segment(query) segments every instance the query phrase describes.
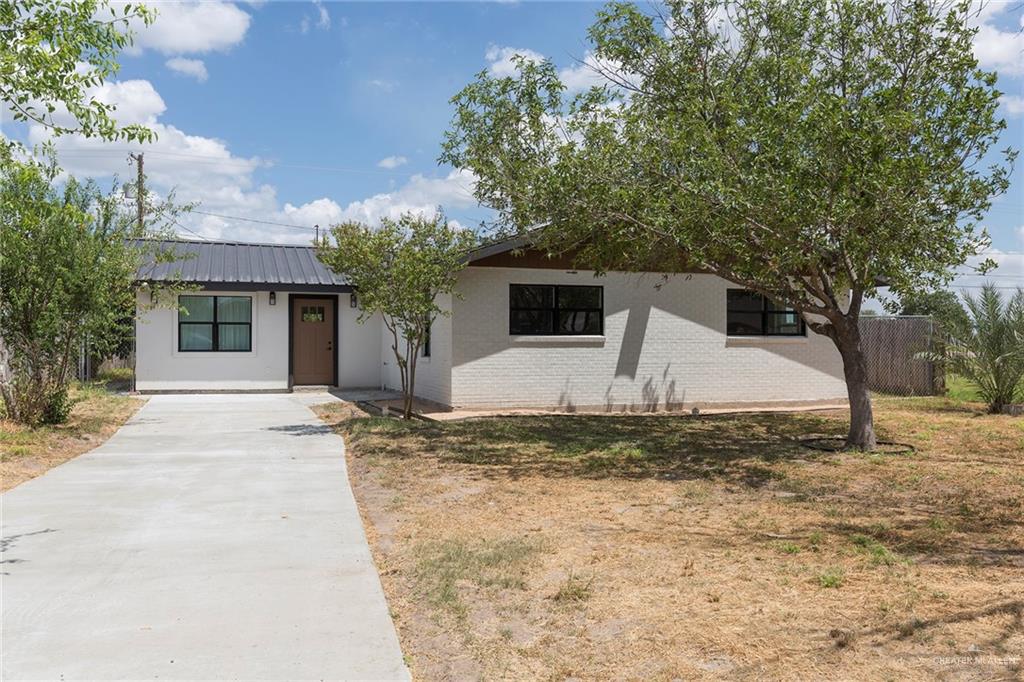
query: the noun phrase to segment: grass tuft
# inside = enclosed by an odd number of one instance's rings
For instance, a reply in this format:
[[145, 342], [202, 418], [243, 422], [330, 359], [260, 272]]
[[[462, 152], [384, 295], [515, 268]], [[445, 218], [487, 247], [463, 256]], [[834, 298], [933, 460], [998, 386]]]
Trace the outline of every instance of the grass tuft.
[[592, 593], [593, 575], [586, 579], [582, 578], [574, 572], [570, 571], [566, 580], [559, 587], [553, 598], [556, 602], [569, 605], [577, 605], [585, 602], [590, 599]]
[[857, 547], [860, 552], [868, 555], [872, 564], [877, 565], [885, 565], [889, 566], [897, 564], [901, 559], [898, 555], [890, 550], [877, 540], [867, 535], [861, 534], [855, 534], [850, 537], [852, 543]]
[[817, 581], [820, 587], [825, 588], [838, 588], [843, 585], [845, 578], [845, 572], [840, 568], [831, 568], [821, 573], [817, 577]]
[[432, 604], [461, 616], [465, 616], [465, 605], [461, 595], [467, 582], [482, 588], [525, 589], [527, 571], [536, 555], [542, 550], [543, 544], [539, 539], [514, 537], [495, 540], [479, 540], [453, 539], [422, 544], [417, 548], [416, 579], [423, 596]]

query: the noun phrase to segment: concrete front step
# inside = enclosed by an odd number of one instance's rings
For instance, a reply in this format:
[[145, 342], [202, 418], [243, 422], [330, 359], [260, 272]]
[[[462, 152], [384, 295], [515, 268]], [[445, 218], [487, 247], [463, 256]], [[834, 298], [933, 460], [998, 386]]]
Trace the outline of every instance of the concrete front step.
[[327, 392], [336, 388], [337, 387], [326, 385], [294, 385], [291, 392], [301, 393]]

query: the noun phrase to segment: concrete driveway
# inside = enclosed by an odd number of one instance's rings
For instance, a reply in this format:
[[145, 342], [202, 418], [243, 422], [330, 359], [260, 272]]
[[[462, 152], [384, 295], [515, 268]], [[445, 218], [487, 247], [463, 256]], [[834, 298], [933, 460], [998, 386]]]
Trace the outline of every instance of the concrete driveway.
[[347, 479], [341, 439], [325, 428], [297, 397], [285, 395], [156, 396], [105, 445], [3, 495], [2, 679], [283, 679], [408, 679], [408, 674]]

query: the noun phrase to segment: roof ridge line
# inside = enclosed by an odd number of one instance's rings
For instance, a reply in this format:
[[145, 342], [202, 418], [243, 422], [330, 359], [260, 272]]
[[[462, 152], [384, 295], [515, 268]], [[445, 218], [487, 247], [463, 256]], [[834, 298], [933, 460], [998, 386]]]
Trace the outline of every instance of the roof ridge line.
[[154, 237], [135, 237], [134, 240], [143, 241], [164, 243], [219, 244], [249, 246], [262, 246], [280, 248], [314, 249], [317, 247], [312, 244], [308, 245], [281, 243], [257, 242], [234, 240], [198, 239], [170, 239]]

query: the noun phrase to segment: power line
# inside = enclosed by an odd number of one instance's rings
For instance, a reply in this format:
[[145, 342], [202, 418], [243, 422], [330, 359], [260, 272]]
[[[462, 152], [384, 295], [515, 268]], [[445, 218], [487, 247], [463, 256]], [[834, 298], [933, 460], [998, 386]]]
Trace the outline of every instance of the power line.
[[[152, 155], [187, 158], [201, 163], [205, 163], [243, 167], [258, 167], [262, 165], [309, 170], [336, 172], [391, 175], [404, 172], [399, 170], [357, 168], [333, 166], [289, 163], [257, 158], [251, 161], [235, 158], [224, 158], [218, 156], [153, 150], [147, 149], [144, 153]], [[96, 149], [74, 149], [58, 150], [58, 154], [96, 155], [131, 152], [131, 148], [98, 148]]]
[[183, 225], [175, 219], [171, 217], [171, 222], [175, 224], [178, 227], [193, 235], [203, 241], [211, 241], [206, 237]]
[[316, 232], [317, 227], [304, 226], [256, 219], [202, 211], [194, 209], [190, 212], [199, 214], [233, 220], [237, 220], [275, 226], [306, 230]]
[[962, 272], [954, 272], [953, 275], [959, 277], [986, 278], [1006, 279], [1007, 278], [1020, 279], [1024, 280], [1024, 273], [1020, 274], [1007, 274], [1003, 273], [987, 274], [972, 272], [974, 273]]

